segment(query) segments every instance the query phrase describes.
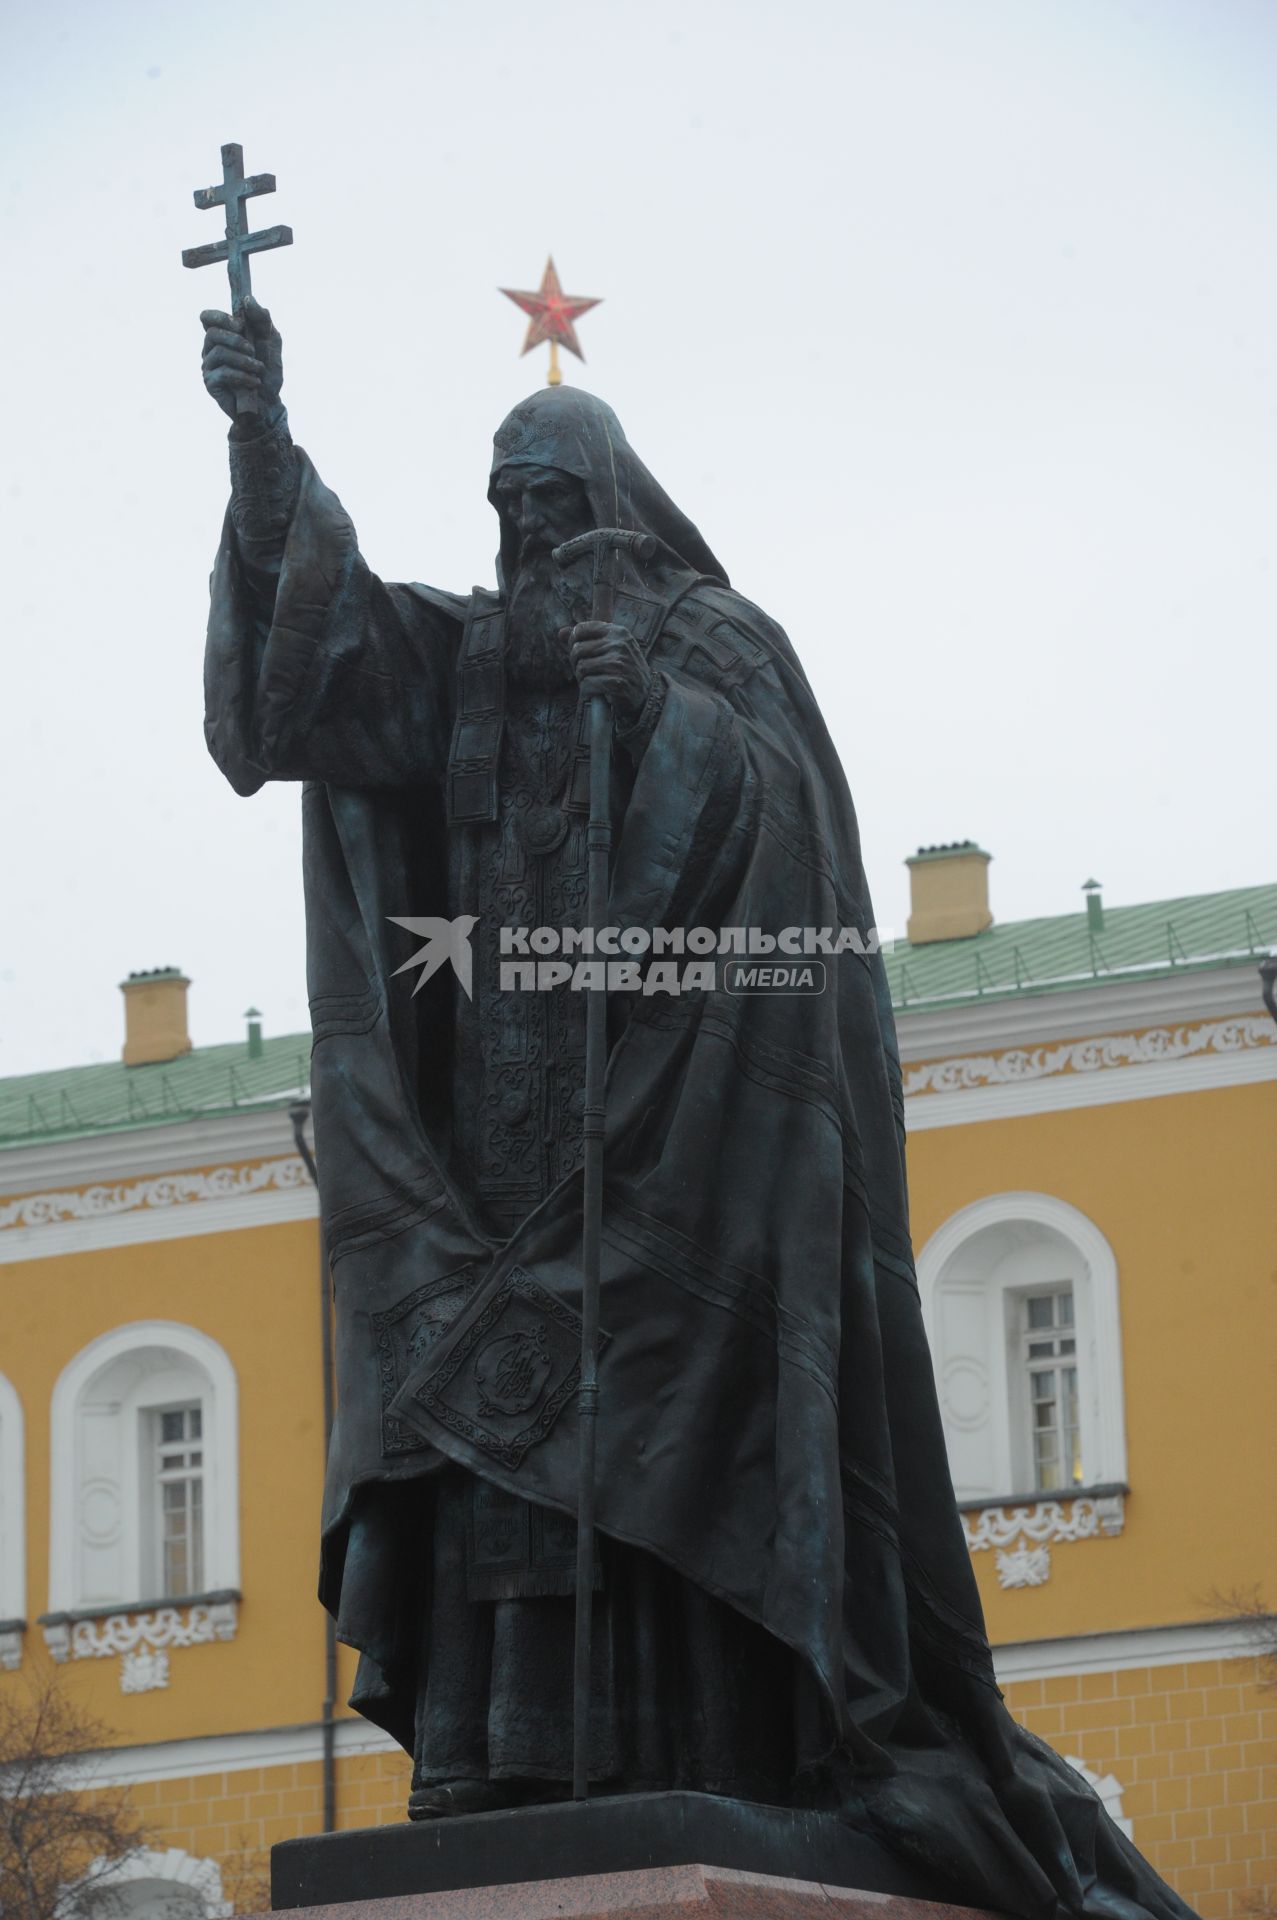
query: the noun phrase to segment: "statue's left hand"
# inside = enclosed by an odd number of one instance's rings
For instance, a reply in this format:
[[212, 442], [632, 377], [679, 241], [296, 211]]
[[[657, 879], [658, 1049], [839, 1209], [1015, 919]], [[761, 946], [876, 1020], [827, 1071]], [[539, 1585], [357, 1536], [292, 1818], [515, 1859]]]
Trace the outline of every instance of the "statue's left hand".
[[570, 644], [573, 669], [585, 696], [604, 695], [611, 703], [616, 723], [622, 727], [637, 719], [652, 685], [653, 675], [634, 636], [624, 625], [595, 621], [588, 621], [560, 629], [560, 638]]

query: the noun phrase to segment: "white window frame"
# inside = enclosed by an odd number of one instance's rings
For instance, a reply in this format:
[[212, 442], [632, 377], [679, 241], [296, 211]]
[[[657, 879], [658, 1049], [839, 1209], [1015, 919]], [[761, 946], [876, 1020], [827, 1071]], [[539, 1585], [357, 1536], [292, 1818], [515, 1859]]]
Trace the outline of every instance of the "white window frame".
[[[202, 1454], [199, 1468], [184, 1467], [179, 1476], [188, 1486], [194, 1481], [200, 1482], [200, 1561], [206, 1565], [208, 1495], [209, 1483], [206, 1444], [203, 1435], [207, 1402], [203, 1397], [139, 1407], [139, 1455], [142, 1472], [140, 1541], [143, 1584], [157, 1597], [178, 1597], [165, 1595], [165, 1525], [166, 1513], [162, 1489], [166, 1483], [162, 1454], [179, 1446], [184, 1454], [197, 1450]], [[200, 1415], [200, 1437], [167, 1444], [161, 1440], [160, 1427], [165, 1414], [194, 1412]], [[187, 1582], [180, 1590], [183, 1595], [208, 1589], [203, 1579], [199, 1582]], [[185, 1510], [189, 1521], [190, 1502]]]
[[[0, 1374], [0, 1622], [26, 1619], [25, 1467], [23, 1409], [16, 1390], [6, 1377]], [[2, 1658], [0, 1665], [9, 1665], [9, 1659]]]
[[[984, 1389], [988, 1393], [994, 1482], [988, 1490], [958, 1491], [958, 1500], [994, 1505], [1016, 1494], [1036, 1500], [1067, 1499], [1089, 1487], [1126, 1485], [1127, 1470], [1119, 1284], [1116, 1256], [1100, 1229], [1078, 1209], [1055, 1196], [1031, 1191], [1012, 1191], [989, 1196], [960, 1209], [932, 1234], [916, 1258], [925, 1327], [937, 1365], [937, 1385], [944, 1403], [943, 1361], [938, 1337], [941, 1301], [946, 1287], [985, 1293]], [[1085, 1487], [1038, 1494], [1025, 1479], [1015, 1445], [1009, 1328], [1012, 1323], [1011, 1297], [1039, 1290], [1038, 1284], [1013, 1274], [984, 1278], [963, 1268], [972, 1266], [973, 1240], [1000, 1226], [1035, 1230], [1046, 1245], [1054, 1237], [1065, 1242], [1072, 1257], [1072, 1271], [1059, 1277], [1073, 1280]]]
[[[1070, 1367], [1078, 1374], [1079, 1426], [1086, 1368], [1077, 1333], [1077, 1285], [1071, 1273], [1057, 1280], [1004, 1289], [1003, 1298], [1007, 1317], [1008, 1367], [1010, 1402], [1011, 1472], [1018, 1486], [1029, 1492], [1035, 1489], [1038, 1467], [1035, 1445], [1033, 1374], [1048, 1367], [1057, 1374]], [[1036, 1332], [1027, 1327], [1027, 1304], [1032, 1298], [1058, 1298], [1068, 1293], [1073, 1317], [1069, 1330], [1056, 1325]], [[1074, 1340], [1073, 1354], [1056, 1356], [1049, 1361], [1030, 1359], [1028, 1351], [1030, 1342], [1055, 1341], [1064, 1337]], [[1061, 1481], [1051, 1488], [1036, 1488], [1039, 1498], [1063, 1497], [1076, 1490], [1070, 1481]], [[1057, 1391], [1057, 1406], [1063, 1403], [1062, 1385]], [[1062, 1440], [1066, 1429], [1058, 1428]]]
[[[238, 1464], [238, 1390], [234, 1367], [222, 1347], [203, 1332], [180, 1323], [154, 1320], [129, 1323], [106, 1332], [80, 1350], [59, 1375], [51, 1400], [51, 1514], [48, 1611], [126, 1611], [139, 1602], [161, 1598], [157, 1592], [140, 1590], [154, 1570], [144, 1559], [143, 1488], [150, 1476], [144, 1471], [143, 1413], [155, 1407], [175, 1404], [172, 1372], [157, 1371], [120, 1405], [122, 1444], [118, 1493], [122, 1507], [122, 1533], [126, 1543], [124, 1584], [139, 1589], [112, 1595], [84, 1595], [77, 1590], [78, 1504], [88, 1478], [79, 1455], [79, 1409], [84, 1395], [104, 1370], [122, 1358], [158, 1349], [178, 1354], [205, 1378], [200, 1398], [204, 1436], [204, 1563], [206, 1592], [238, 1590], [240, 1584]], [[181, 1404], [192, 1404], [185, 1386], [176, 1397]]]

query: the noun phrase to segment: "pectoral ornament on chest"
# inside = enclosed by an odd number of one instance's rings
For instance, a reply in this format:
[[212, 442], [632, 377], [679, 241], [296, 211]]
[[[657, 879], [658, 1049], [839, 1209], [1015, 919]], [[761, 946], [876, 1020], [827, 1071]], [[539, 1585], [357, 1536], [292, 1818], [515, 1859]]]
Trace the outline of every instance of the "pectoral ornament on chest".
[[563, 843], [568, 832], [569, 820], [561, 805], [533, 801], [515, 816], [515, 830], [522, 846], [533, 857], [543, 857], [557, 850]]

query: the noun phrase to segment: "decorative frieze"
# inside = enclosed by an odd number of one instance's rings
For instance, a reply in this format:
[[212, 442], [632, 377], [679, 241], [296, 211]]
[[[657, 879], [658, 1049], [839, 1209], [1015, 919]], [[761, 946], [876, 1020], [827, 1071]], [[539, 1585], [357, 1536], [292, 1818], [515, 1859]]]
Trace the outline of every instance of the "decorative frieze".
[[157, 1650], [144, 1646], [122, 1655], [120, 1690], [125, 1693], [137, 1693], [167, 1688], [169, 1683], [169, 1655], [166, 1649]]
[[1124, 1530], [1125, 1496], [1121, 1493], [1079, 1497], [1067, 1501], [1049, 1500], [1008, 1508], [992, 1506], [961, 1515], [970, 1552], [995, 1551], [998, 1583], [1006, 1589], [1042, 1586], [1049, 1579], [1051, 1568], [1050, 1546], [1100, 1537], [1114, 1537]]
[[1277, 1046], [1277, 1026], [1265, 1016], [1242, 1016], [1233, 1018], [1094, 1037], [1028, 1048], [1012, 1048], [982, 1055], [958, 1056], [920, 1063], [905, 1068], [904, 1091], [909, 1098], [1029, 1083], [1061, 1075], [1086, 1074], [1213, 1055], [1227, 1055]]
[[54, 1662], [121, 1656], [120, 1684], [122, 1692], [137, 1693], [166, 1687], [169, 1683], [169, 1650], [234, 1639], [237, 1629], [238, 1602], [236, 1597], [220, 1597], [183, 1606], [162, 1607], [140, 1612], [125, 1611], [89, 1617], [69, 1615], [45, 1617], [42, 1624], [46, 1644]]
[[172, 1173], [133, 1181], [60, 1191], [41, 1191], [18, 1196], [0, 1203], [0, 1231], [59, 1225], [72, 1221], [95, 1220], [131, 1213], [181, 1208], [197, 1202], [233, 1199], [269, 1191], [290, 1191], [310, 1186], [302, 1158], [293, 1155], [247, 1164], [218, 1166], [207, 1170]]
[[997, 1552], [996, 1561], [999, 1584], [1005, 1588], [1034, 1587], [1045, 1584], [1050, 1577], [1051, 1563], [1049, 1548], [1045, 1546], [1031, 1546], [1022, 1539], [1016, 1546]]

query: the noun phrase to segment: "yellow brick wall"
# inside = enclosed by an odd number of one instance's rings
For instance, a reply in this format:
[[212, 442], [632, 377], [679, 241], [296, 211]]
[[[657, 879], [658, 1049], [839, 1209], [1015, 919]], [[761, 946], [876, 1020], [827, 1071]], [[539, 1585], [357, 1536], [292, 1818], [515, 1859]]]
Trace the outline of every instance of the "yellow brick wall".
[[[1007, 1702], [1019, 1721], [1100, 1776], [1115, 1774], [1123, 1790], [1122, 1811], [1132, 1822], [1133, 1840], [1155, 1867], [1205, 1920], [1240, 1920], [1263, 1910], [1262, 1895], [1277, 1909], [1277, 1693], [1256, 1659], [1237, 1659], [1010, 1683]], [[269, 1848], [277, 1841], [319, 1831], [322, 1817], [321, 1765], [316, 1761], [137, 1786], [129, 1796], [159, 1845], [172, 1845], [222, 1864], [226, 1896], [243, 1912], [266, 1905]], [[404, 1820], [411, 1767], [407, 1755], [397, 1752], [339, 1758], [337, 1772], [338, 1826], [345, 1829]]]
[[[222, 1868], [225, 1897], [241, 1912], [268, 1907], [269, 1849], [278, 1841], [320, 1832], [322, 1824], [322, 1774], [319, 1760], [137, 1785], [129, 1789], [129, 1799], [148, 1829], [148, 1845], [178, 1847], [198, 1857], [216, 1860]], [[341, 1757], [337, 1764], [337, 1824], [342, 1829], [404, 1821], [411, 1771], [410, 1757], [397, 1750], [391, 1753]]]
[[1158, 1871], [1205, 1920], [1228, 1920], [1262, 1911], [1263, 1895], [1277, 1910], [1277, 1689], [1253, 1657], [1013, 1683], [1006, 1688], [1008, 1706], [1023, 1724], [1100, 1776], [1114, 1774], [1122, 1786], [1122, 1812], [1132, 1821], [1132, 1839]]

